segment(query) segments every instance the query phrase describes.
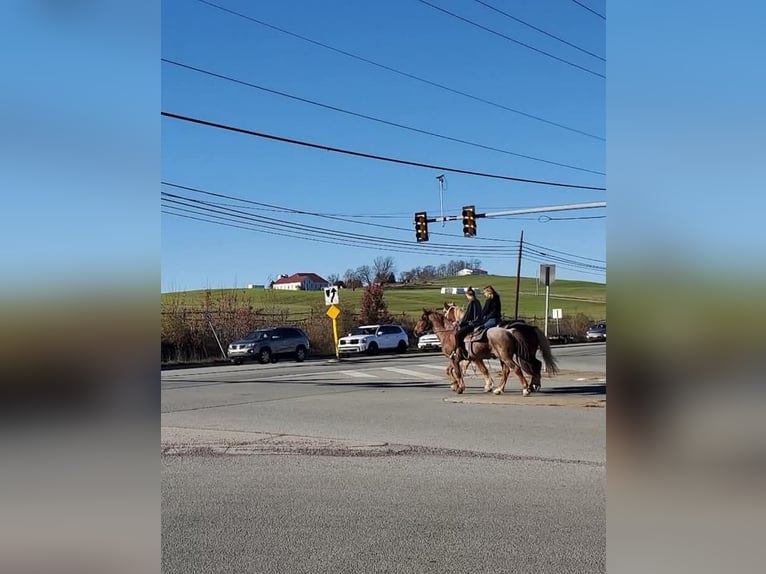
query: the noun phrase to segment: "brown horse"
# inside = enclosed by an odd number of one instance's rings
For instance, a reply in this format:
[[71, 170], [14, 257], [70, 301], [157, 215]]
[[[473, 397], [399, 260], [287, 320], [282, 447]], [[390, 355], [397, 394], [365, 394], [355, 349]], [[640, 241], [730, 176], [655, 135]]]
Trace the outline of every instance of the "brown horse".
[[[446, 373], [450, 381], [450, 386], [453, 391], [462, 392], [462, 390], [458, 391], [459, 376], [462, 376], [463, 369], [472, 362], [474, 363], [484, 378], [484, 392], [492, 392], [494, 385], [494, 381], [483, 359], [474, 357], [464, 361], [464, 368], [460, 367], [459, 362], [452, 357], [456, 347], [456, 340], [454, 335], [456, 326], [452, 321], [444, 321], [443, 327], [438, 329], [434, 328], [429, 329], [435, 333], [441, 342], [442, 353], [449, 359], [449, 363], [446, 369]], [[424, 331], [418, 330], [417, 324], [413, 332], [418, 336]], [[452, 332], [452, 336], [448, 335]]]
[[[513, 329], [527, 332], [531, 335], [534, 331], [534, 336], [530, 336], [527, 341], [530, 352], [530, 360], [532, 371], [526, 371], [533, 376], [530, 385], [530, 390], [533, 392], [539, 390], [541, 386], [541, 378], [533, 375], [539, 371], [542, 366], [536, 358], [538, 348], [541, 350], [547, 371], [553, 376], [558, 371], [558, 367], [552, 355], [550, 344], [542, 331], [534, 325], [530, 325], [521, 320], [505, 320], [497, 325], [506, 329]], [[457, 323], [461, 320], [465, 311], [454, 302], [444, 302], [444, 315], [447, 320]]]
[[[494, 356], [502, 363], [502, 383], [492, 391], [496, 394], [500, 394], [504, 391], [508, 376], [512, 369], [519, 379], [523, 396], [540, 387], [542, 364], [535, 356], [538, 345], [542, 352], [547, 371], [552, 375], [559, 371], [552, 353], [548, 341], [535, 326], [522, 323], [516, 323], [509, 327], [493, 327], [486, 330], [486, 339], [475, 341], [475, 334], [469, 334], [464, 341], [465, 349], [470, 360], [488, 359]], [[416, 335], [430, 329], [439, 337], [443, 348], [455, 349], [455, 331], [443, 316], [435, 311], [425, 309], [414, 329]], [[461, 369], [458, 360], [450, 359], [458, 382], [453, 389], [458, 393], [462, 393], [465, 388]], [[531, 384], [527, 383], [524, 371], [532, 376]]]

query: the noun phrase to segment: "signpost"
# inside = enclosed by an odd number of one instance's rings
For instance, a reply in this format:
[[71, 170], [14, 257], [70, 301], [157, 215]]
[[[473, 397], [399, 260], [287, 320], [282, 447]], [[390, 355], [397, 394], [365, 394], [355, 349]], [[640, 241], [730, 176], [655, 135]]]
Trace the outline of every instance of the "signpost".
[[339, 302], [339, 291], [337, 286], [332, 286], [324, 289], [325, 298], [325, 302], [329, 307], [326, 313], [326, 315], [332, 319], [334, 343], [336, 358], [340, 359], [339, 354], [338, 341], [337, 324], [336, 320], [342, 310], [335, 304]]
[[557, 335], [560, 335], [560, 327], [559, 320], [563, 317], [562, 310], [563, 309], [558, 308], [556, 309], [552, 309], [552, 318], [556, 319], [557, 327]]
[[544, 284], [546, 289], [545, 300], [545, 312], [544, 333], [547, 338], [548, 334], [548, 323], [549, 297], [550, 285], [555, 279], [555, 265], [541, 264], [540, 267], [540, 281]]

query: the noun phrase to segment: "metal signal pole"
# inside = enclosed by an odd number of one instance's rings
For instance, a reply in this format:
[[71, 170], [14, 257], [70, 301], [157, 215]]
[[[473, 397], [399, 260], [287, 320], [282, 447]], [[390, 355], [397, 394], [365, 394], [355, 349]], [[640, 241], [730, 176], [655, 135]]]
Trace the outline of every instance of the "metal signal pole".
[[440, 197], [440, 210], [442, 225], [444, 228], [445, 222], [443, 206], [443, 197], [444, 181], [445, 177], [442, 173], [441, 175], [435, 177], [439, 183]]

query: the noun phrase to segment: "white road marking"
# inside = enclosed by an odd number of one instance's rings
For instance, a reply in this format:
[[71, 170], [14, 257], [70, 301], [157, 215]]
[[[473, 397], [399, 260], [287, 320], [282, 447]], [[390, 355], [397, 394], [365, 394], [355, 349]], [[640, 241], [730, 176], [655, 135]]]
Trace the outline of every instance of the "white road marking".
[[364, 378], [378, 378], [376, 375], [370, 374], [360, 371], [339, 371], [337, 372], [351, 377]]
[[425, 368], [434, 369], [442, 371], [444, 371], [446, 367], [446, 365], [438, 365], [422, 364], [417, 366], [419, 367], [417, 368]]
[[383, 367], [382, 370], [410, 376], [421, 379], [434, 380], [432, 375], [426, 374], [411, 370], [393, 367]]

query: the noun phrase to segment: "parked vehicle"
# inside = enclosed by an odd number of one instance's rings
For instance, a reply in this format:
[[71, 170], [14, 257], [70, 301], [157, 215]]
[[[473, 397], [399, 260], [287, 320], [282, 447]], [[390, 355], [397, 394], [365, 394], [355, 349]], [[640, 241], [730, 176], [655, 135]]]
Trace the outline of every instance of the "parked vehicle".
[[310, 343], [307, 336], [301, 329], [293, 327], [274, 327], [254, 331], [229, 345], [227, 356], [234, 364], [240, 364], [246, 360], [256, 360], [263, 364], [276, 361], [277, 357], [291, 357], [300, 362], [304, 361], [310, 350]]
[[606, 322], [600, 322], [590, 327], [586, 332], [586, 341], [606, 341]]
[[386, 325], [365, 325], [355, 328], [347, 335], [339, 339], [339, 354], [365, 353], [373, 355], [382, 350], [395, 350], [403, 354], [409, 346], [409, 339], [407, 334], [401, 326], [390, 324]]
[[420, 336], [418, 340], [418, 349], [422, 351], [435, 350], [441, 350], [442, 346], [441, 342], [436, 334], [432, 332], [427, 332]]

